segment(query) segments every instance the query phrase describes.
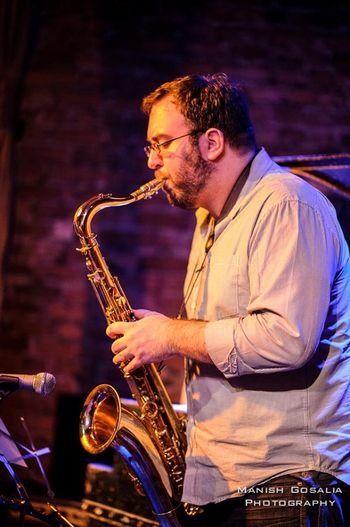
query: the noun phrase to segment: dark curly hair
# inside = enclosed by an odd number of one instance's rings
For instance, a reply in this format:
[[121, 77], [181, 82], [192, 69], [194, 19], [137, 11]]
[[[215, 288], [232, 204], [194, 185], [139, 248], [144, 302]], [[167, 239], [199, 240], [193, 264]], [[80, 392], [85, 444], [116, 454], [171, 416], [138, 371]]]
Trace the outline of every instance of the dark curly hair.
[[170, 96], [176, 106], [195, 129], [207, 129], [212, 127], [220, 129], [231, 146], [239, 149], [243, 148], [256, 149], [256, 145], [254, 129], [250, 119], [249, 110], [245, 95], [240, 85], [231, 81], [225, 73], [218, 73], [209, 75], [191, 75], [180, 77], [161, 85], [143, 99], [141, 108], [146, 114], [150, 113], [153, 105], [165, 96]]

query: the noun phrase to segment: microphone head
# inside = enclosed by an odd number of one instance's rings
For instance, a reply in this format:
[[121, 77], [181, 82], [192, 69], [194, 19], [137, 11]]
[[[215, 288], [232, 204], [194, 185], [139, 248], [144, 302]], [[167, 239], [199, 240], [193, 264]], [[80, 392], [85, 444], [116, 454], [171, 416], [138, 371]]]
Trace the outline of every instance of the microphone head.
[[38, 373], [38, 374], [34, 376], [33, 383], [33, 388], [35, 392], [40, 394], [43, 395], [47, 395], [51, 393], [54, 389], [56, 384], [56, 380], [54, 376], [52, 374], [45, 372], [41, 373]]

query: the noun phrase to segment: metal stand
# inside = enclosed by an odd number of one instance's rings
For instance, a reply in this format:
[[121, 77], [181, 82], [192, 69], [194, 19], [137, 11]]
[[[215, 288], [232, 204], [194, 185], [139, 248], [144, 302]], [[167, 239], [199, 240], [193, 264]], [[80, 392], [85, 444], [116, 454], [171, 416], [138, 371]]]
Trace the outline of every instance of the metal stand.
[[[10, 511], [19, 512], [18, 527], [24, 527], [25, 518], [30, 516], [39, 520], [45, 525], [53, 527], [75, 527], [72, 523], [60, 513], [54, 502], [55, 498], [54, 493], [51, 488], [39, 456], [50, 453], [50, 448], [43, 448], [36, 451], [31, 435], [23, 417], [21, 417], [21, 423], [27, 435], [30, 444], [30, 448], [14, 441], [3, 423], [0, 429], [0, 461], [4, 466], [14, 482], [18, 498], [16, 499], [0, 495], [0, 508]], [[36, 461], [46, 486], [48, 499], [47, 506], [49, 512], [45, 512], [33, 506], [26, 490], [17, 475], [11, 464], [27, 465], [24, 460], [33, 457]], [[0, 391], [0, 400], [8, 394]], [[25, 451], [25, 455], [21, 455], [19, 448]]]

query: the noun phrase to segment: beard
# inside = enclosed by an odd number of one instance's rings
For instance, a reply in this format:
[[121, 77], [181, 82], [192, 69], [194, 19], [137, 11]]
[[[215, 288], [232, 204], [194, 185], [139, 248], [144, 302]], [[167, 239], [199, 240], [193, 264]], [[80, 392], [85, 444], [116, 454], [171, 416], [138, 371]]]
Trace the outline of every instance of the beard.
[[182, 164], [176, 174], [176, 182], [172, 188], [165, 186], [164, 189], [170, 205], [185, 209], [195, 208], [197, 205], [198, 196], [205, 186], [214, 170], [214, 166], [209, 162], [203, 159], [197, 149], [193, 148], [192, 152], [185, 154]]

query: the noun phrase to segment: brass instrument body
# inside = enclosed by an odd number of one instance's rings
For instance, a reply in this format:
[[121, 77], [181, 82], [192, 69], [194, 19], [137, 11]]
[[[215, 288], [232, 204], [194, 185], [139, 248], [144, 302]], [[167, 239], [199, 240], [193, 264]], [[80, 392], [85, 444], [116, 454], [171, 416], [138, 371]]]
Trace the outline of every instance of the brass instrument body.
[[[185, 466], [186, 439], [184, 421], [177, 416], [162, 380], [154, 364], [148, 364], [129, 374], [124, 374], [133, 396], [137, 401], [140, 411], [140, 416], [124, 408], [120, 403], [119, 396], [112, 386], [104, 385], [97, 386], [88, 396], [81, 414], [80, 425], [80, 436], [83, 447], [90, 453], [98, 453], [111, 446], [121, 454], [140, 482], [151, 504], [154, 513], [162, 527], [180, 527], [182, 511], [181, 499]], [[89, 280], [95, 292], [108, 324], [117, 321], [125, 321], [130, 322], [136, 320], [131, 307], [117, 278], [112, 276], [101, 253], [95, 234], [91, 231], [91, 222], [97, 212], [105, 207], [122, 206], [152, 196], [163, 184], [156, 180], [152, 180], [126, 198], [115, 198], [108, 194], [101, 194], [91, 198], [80, 206], [74, 217], [74, 227], [81, 243], [80, 251], [85, 257]]]
[[171, 483], [166, 469], [159, 453], [148, 433], [142, 421], [137, 414], [122, 405], [118, 394], [112, 385], [102, 384], [95, 387], [88, 396], [83, 407], [80, 425], [80, 435], [82, 444], [88, 452], [96, 454], [102, 452], [109, 446], [121, 455], [127, 465], [129, 473], [137, 487], [141, 484], [141, 489], [137, 488], [138, 492], [146, 494], [152, 508], [153, 514], [162, 527], [180, 527], [179, 517], [182, 513], [180, 506], [171, 496]]

